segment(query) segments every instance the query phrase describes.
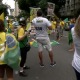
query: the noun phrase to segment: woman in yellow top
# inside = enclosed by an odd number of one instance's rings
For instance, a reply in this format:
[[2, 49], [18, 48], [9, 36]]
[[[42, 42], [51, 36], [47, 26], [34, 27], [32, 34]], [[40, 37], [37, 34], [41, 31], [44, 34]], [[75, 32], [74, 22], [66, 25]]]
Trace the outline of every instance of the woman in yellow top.
[[27, 42], [28, 44], [28, 39], [27, 34], [29, 34], [25, 31], [26, 29], [26, 22], [24, 18], [23, 17], [19, 19], [21, 20], [19, 21], [20, 27], [18, 29], [18, 38], [20, 49], [21, 60], [20, 64], [20, 68], [19, 75], [24, 77], [27, 76], [27, 75], [24, 70], [25, 69], [30, 69], [30, 67], [26, 66], [25, 65], [27, 56], [27, 52], [30, 50], [26, 47]]
[[5, 73], [6, 71], [7, 79], [9, 80], [13, 80], [13, 69], [10, 67], [5, 63], [4, 62], [1, 58], [3, 53], [7, 51], [7, 48], [5, 44], [6, 44], [6, 33], [4, 32], [5, 30], [4, 23], [1, 19], [0, 21], [0, 80], [3, 80], [4, 78]]
[[60, 31], [61, 35], [60, 33], [61, 37], [63, 36], [63, 32], [65, 24], [64, 21], [61, 20], [60, 22], [61, 32]]
[[52, 21], [52, 31], [53, 29], [52, 33], [54, 33], [56, 28], [56, 21], [54, 21], [56, 20]]

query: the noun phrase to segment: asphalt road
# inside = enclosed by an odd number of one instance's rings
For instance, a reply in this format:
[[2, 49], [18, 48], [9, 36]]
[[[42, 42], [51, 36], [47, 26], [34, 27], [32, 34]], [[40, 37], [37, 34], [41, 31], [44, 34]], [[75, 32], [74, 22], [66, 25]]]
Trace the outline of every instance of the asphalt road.
[[[29, 67], [30, 66], [31, 69], [30, 70], [26, 70], [26, 73], [29, 75], [26, 77], [21, 77], [17, 74], [14, 73], [14, 76], [15, 80], [76, 80], [75, 74], [73, 69], [71, 65], [72, 60], [73, 56], [73, 52], [69, 52], [68, 50], [69, 48], [68, 41], [66, 35], [67, 37], [67, 33], [65, 31], [64, 36], [65, 37], [61, 37], [63, 38], [59, 41], [60, 45], [54, 46], [53, 49], [54, 55], [54, 59], [56, 62], [56, 66], [52, 67], [50, 67], [50, 60], [48, 54], [48, 53], [44, 48], [43, 58], [44, 56], [44, 63], [45, 67], [43, 68], [40, 67], [39, 62], [37, 50], [37, 48], [32, 47], [29, 53], [28, 54], [26, 63]], [[50, 37], [51, 41], [53, 38], [52, 34]]]

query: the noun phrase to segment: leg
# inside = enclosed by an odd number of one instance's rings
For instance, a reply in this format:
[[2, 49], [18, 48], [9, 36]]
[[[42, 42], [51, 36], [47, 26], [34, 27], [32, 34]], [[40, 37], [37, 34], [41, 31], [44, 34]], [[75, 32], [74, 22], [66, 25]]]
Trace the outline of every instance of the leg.
[[26, 47], [20, 49], [21, 53], [21, 58], [20, 67], [23, 67], [26, 61], [27, 55]]
[[73, 41], [70, 46], [72, 47], [68, 50], [70, 51], [74, 51], [74, 46]]
[[43, 65], [43, 57], [42, 53], [43, 49], [42, 44], [41, 45], [42, 40], [37, 40], [38, 42], [38, 54], [40, 62], [40, 65]]
[[57, 40], [59, 40], [59, 33], [58, 30], [56, 36]]
[[13, 69], [7, 65], [6, 66], [6, 71], [7, 79], [9, 80], [13, 80]]
[[4, 80], [5, 69], [5, 65], [0, 65], [0, 80]]
[[53, 52], [51, 51], [49, 51], [49, 57], [52, 64], [53, 62]]
[[77, 80], [80, 80], [80, 73], [74, 69], [75, 71]]
[[50, 40], [48, 39], [46, 40], [47, 44], [45, 46], [49, 53], [49, 57], [52, 65], [54, 63], [53, 58], [53, 53], [52, 48], [50, 42]]
[[24, 72], [24, 66], [26, 61], [27, 53], [26, 47], [22, 48], [20, 48], [21, 53], [21, 57], [20, 68], [19, 75], [25, 77], [28, 75]]
[[50, 62], [51, 60], [50, 66], [53, 67], [57, 64], [56, 63], [53, 59], [53, 54], [52, 49], [50, 52], [49, 50], [49, 54]]
[[39, 52], [39, 56], [40, 64], [43, 64], [43, 57], [42, 52]]

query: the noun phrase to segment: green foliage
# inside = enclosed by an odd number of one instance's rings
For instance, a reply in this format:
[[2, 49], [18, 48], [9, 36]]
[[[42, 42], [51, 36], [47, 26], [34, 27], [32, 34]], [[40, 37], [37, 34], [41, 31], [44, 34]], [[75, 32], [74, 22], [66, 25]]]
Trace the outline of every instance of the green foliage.
[[27, 5], [26, 0], [18, 0], [19, 8], [22, 10], [26, 10]]
[[4, 15], [7, 16], [8, 14], [7, 8], [8, 9], [7, 5], [1, 4], [0, 7], [0, 13], [1, 15], [4, 11]]
[[40, 8], [43, 9], [47, 7], [47, 0], [41, 0], [39, 3]]
[[29, 17], [29, 13], [23, 10], [22, 10], [20, 14], [19, 14], [17, 18], [19, 19], [21, 17], [25, 17], [25, 18]]
[[30, 10], [30, 7], [40, 7], [44, 12], [45, 13], [47, 9], [47, 2], [51, 2], [56, 4], [55, 13], [58, 14], [59, 12], [59, 8], [60, 10], [61, 6], [65, 4], [65, 0], [17, 0], [19, 5], [19, 8], [22, 10], [24, 10], [28, 12], [29, 14]]

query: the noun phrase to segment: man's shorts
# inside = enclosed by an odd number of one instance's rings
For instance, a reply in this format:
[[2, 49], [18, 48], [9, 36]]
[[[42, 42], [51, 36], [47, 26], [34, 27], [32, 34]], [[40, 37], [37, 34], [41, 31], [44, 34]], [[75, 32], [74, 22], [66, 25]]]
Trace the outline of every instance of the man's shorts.
[[39, 52], [43, 51], [43, 47], [45, 46], [45, 48], [49, 51], [53, 50], [52, 49], [50, 42], [50, 39], [49, 38], [45, 39], [47, 38], [43, 39], [37, 39], [38, 45], [38, 50]]

